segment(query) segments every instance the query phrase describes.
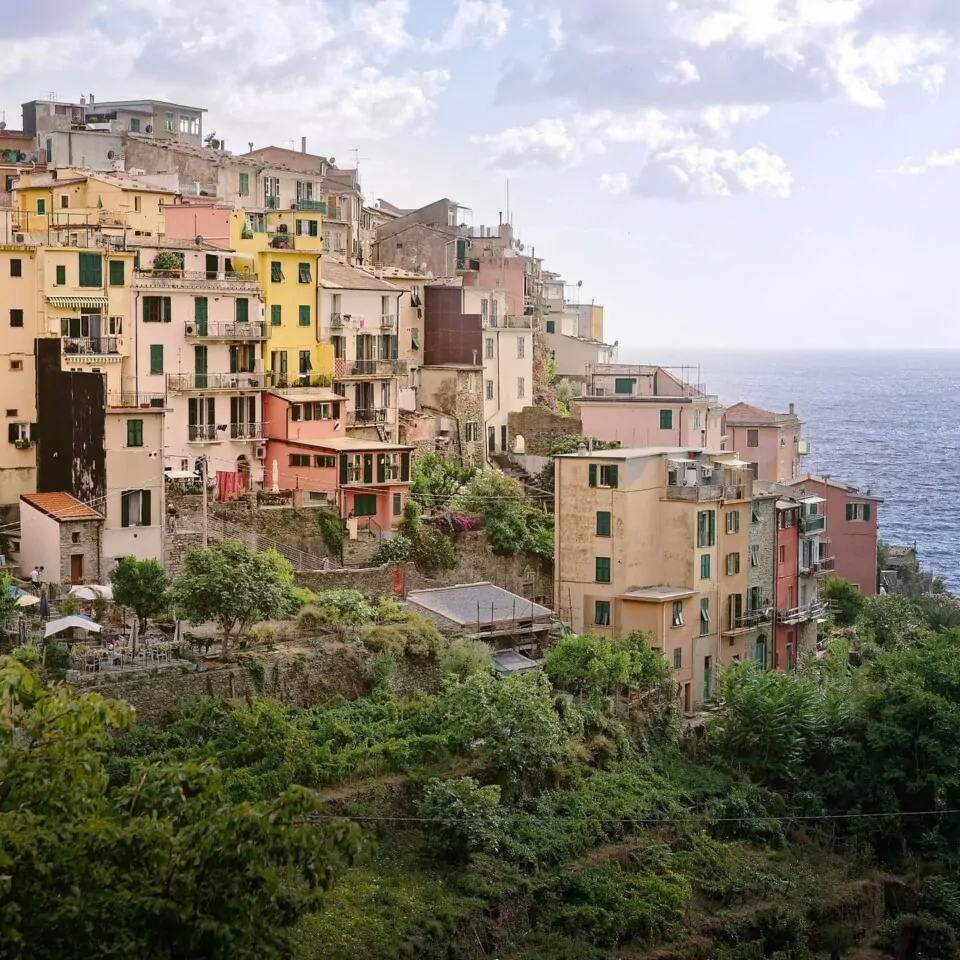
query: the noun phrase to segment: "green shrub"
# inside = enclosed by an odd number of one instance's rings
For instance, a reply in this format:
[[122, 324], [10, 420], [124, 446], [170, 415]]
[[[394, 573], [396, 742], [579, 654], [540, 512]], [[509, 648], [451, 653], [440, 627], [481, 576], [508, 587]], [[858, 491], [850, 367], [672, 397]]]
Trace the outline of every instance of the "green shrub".
[[442, 657], [441, 666], [444, 674], [455, 676], [462, 681], [475, 674], [482, 673], [489, 673], [492, 668], [492, 651], [484, 641], [459, 638], [452, 641]]
[[31, 645], [17, 647], [12, 652], [13, 658], [28, 667], [32, 668], [39, 664], [40, 660], [40, 655], [36, 647]]
[[446, 649], [446, 640], [433, 622], [424, 618], [412, 616], [402, 622], [396, 623], [368, 624], [360, 628], [360, 639], [369, 650], [376, 652], [390, 650], [397, 656], [437, 657]]
[[498, 786], [481, 786], [469, 776], [453, 780], [430, 779], [419, 807], [419, 815], [432, 821], [427, 832], [428, 847], [435, 856], [456, 863], [466, 863], [474, 853], [497, 853], [503, 815], [500, 806], [501, 792]]
[[57, 670], [64, 670], [69, 668], [71, 660], [69, 647], [54, 641], [48, 640], [44, 642], [43, 655], [43, 660], [44, 664], [48, 669]]
[[411, 558], [414, 550], [414, 545], [410, 538], [402, 534], [398, 534], [392, 538], [382, 540], [372, 558], [372, 564], [376, 566], [391, 563], [403, 562]]
[[70, 616], [78, 614], [81, 609], [81, 603], [78, 597], [73, 594], [67, 594], [59, 599], [57, 603], [57, 608], [60, 616]]
[[365, 669], [364, 677], [366, 686], [369, 691], [380, 691], [393, 692], [396, 682], [398, 667], [396, 655], [392, 649], [384, 649], [375, 654], [368, 662]]
[[329, 553], [337, 558], [341, 554], [343, 540], [343, 522], [339, 514], [334, 510], [327, 508], [321, 508], [316, 511], [316, 520], [322, 538]]

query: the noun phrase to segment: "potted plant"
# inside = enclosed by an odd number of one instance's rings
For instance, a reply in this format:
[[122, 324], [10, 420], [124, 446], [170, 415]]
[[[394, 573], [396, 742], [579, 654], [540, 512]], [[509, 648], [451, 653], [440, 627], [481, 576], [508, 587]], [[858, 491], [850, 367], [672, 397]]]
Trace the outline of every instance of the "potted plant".
[[184, 261], [183, 254], [175, 251], [165, 250], [161, 250], [156, 255], [153, 262], [152, 268], [154, 275], [180, 278], [183, 268]]
[[17, 449], [24, 450], [28, 449], [31, 445], [31, 441], [26, 438], [20, 438], [15, 441], [14, 444]]

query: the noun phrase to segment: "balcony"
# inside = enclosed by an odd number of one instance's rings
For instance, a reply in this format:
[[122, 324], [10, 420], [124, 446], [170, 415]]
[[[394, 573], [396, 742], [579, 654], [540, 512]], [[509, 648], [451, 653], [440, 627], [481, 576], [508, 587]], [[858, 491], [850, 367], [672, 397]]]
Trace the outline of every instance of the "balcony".
[[771, 611], [753, 610], [735, 617], [728, 617], [727, 627], [721, 632], [725, 636], [737, 636], [747, 632], [771, 620]]
[[188, 442], [193, 443], [220, 443], [222, 438], [215, 424], [190, 424], [188, 427]]
[[791, 625], [809, 621], [825, 615], [828, 611], [828, 604], [824, 601], [819, 599], [811, 603], [794, 608], [778, 610], [777, 615], [777, 623]]
[[387, 422], [387, 408], [372, 408], [348, 411], [347, 418], [347, 426], [361, 426], [379, 424], [383, 424]]
[[666, 487], [666, 499], [671, 500], [693, 502], [732, 501], [744, 499], [744, 487], [740, 485], [711, 485], [695, 484], [687, 485], [671, 484]]
[[62, 337], [62, 352], [64, 356], [97, 358], [106, 357], [120, 357], [120, 338], [112, 336], [102, 336], [100, 337]]
[[385, 330], [394, 330], [396, 327], [396, 315], [392, 314], [385, 314], [381, 316], [381, 328]]
[[800, 524], [801, 532], [806, 535], [809, 535], [825, 531], [826, 518], [822, 515], [813, 515], [801, 519]]
[[299, 199], [291, 203], [291, 209], [299, 211], [310, 212], [318, 212], [325, 215], [327, 214], [327, 205], [325, 201], [305, 199]]
[[507, 315], [502, 318], [502, 326], [506, 328], [531, 329], [533, 318], [531, 315]]
[[[337, 368], [336, 377], [346, 378], [351, 377], [379, 377], [383, 378], [407, 374], [407, 360], [399, 360], [365, 359], [347, 363], [340, 360], [335, 361]], [[343, 373], [339, 373], [341, 364], [343, 368]]]
[[194, 321], [185, 323], [184, 328], [185, 338], [193, 340], [257, 341], [267, 340], [266, 325], [261, 322], [244, 322], [240, 323], [219, 321]]
[[241, 423], [230, 423], [230, 438], [234, 440], [247, 441], [260, 441], [265, 439], [265, 424], [261, 423], [243, 422]]
[[124, 409], [130, 408], [143, 409], [157, 409], [162, 410], [166, 408], [166, 398], [165, 394], [133, 392], [112, 392], [107, 395], [106, 404], [107, 408]]
[[182, 393], [195, 391], [204, 392], [223, 390], [228, 391], [253, 391], [267, 389], [274, 385], [274, 373], [182, 373], [167, 375], [167, 387], [169, 391]]
[[231, 292], [235, 294], [246, 293], [259, 294], [260, 288], [257, 275], [252, 272], [239, 273], [231, 271], [177, 270], [159, 270], [142, 269], [134, 271], [135, 287], [142, 289], [201, 289], [215, 291]]
[[339, 313], [331, 313], [330, 318], [330, 323], [331, 327], [342, 327], [344, 322], [343, 314]]
[[801, 558], [800, 569], [800, 573], [804, 575], [811, 576], [832, 575], [835, 571], [835, 557], [822, 557], [812, 561], [805, 561]]
[[329, 220], [334, 220], [341, 221], [341, 207], [336, 204], [326, 203], [326, 218]]

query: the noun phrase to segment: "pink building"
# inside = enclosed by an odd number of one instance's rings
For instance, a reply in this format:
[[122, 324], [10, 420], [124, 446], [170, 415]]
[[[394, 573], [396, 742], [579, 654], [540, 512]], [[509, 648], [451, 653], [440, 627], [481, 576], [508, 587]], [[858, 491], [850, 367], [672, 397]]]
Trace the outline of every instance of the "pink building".
[[756, 479], [775, 482], [787, 482], [801, 475], [801, 458], [809, 452], [809, 444], [801, 438], [802, 425], [794, 410], [794, 404], [790, 403], [788, 413], [776, 413], [744, 403], [738, 403], [728, 408], [724, 415], [724, 449], [736, 451], [742, 459], [753, 464]]
[[824, 541], [825, 549], [833, 559], [836, 574], [850, 582], [865, 596], [875, 596], [877, 591], [878, 508], [883, 499], [867, 494], [860, 493], [858, 488], [838, 480], [811, 474], [803, 474], [789, 482], [790, 486], [800, 489], [804, 494], [822, 497], [825, 502], [820, 505], [828, 535]]
[[329, 505], [349, 521], [353, 518], [369, 518], [375, 532], [392, 529], [402, 516], [410, 481], [410, 446], [345, 436], [346, 399], [325, 388], [291, 388], [271, 390], [264, 394], [264, 417], [268, 435], [266, 456], [265, 485], [269, 488], [275, 482], [279, 490], [304, 490], [306, 502]]

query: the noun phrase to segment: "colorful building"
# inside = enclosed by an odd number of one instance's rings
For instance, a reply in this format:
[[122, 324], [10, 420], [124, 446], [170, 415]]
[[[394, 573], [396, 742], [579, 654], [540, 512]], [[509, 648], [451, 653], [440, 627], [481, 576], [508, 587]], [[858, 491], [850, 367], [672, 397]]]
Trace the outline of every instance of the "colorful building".
[[788, 412], [784, 414], [772, 412], [744, 403], [738, 403], [724, 411], [724, 448], [738, 451], [741, 456], [752, 464], [756, 479], [778, 482], [788, 482], [802, 473], [802, 457], [809, 453], [809, 445], [802, 437], [802, 424], [791, 402]]

